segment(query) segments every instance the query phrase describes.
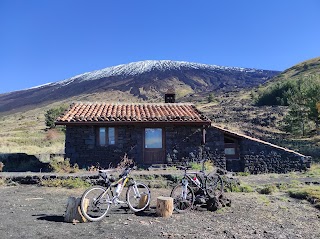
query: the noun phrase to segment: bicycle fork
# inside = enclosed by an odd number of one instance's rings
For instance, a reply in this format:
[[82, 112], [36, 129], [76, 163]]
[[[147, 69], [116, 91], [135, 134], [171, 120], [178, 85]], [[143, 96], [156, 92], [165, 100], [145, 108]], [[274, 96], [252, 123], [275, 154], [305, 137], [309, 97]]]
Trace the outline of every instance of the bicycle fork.
[[133, 185], [133, 187], [134, 193], [136, 198], [140, 198], [142, 196], [140, 194], [137, 186], [135, 182]]
[[182, 190], [181, 196], [183, 200], [186, 200], [187, 196], [187, 190], [188, 184], [188, 180], [184, 178], [183, 180], [182, 178], [182, 187], [183, 185]]

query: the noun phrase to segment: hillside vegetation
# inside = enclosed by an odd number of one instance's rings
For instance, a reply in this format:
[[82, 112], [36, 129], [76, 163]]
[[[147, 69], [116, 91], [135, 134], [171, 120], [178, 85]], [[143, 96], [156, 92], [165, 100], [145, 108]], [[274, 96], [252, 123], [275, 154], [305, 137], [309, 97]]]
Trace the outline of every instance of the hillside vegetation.
[[307, 85], [310, 84], [310, 88], [312, 86], [316, 86], [320, 84], [320, 57], [319, 57], [298, 64], [286, 70], [268, 82], [264, 85], [258, 88], [255, 92], [254, 96], [256, 105], [260, 106], [265, 105], [288, 105], [288, 95], [287, 93], [289, 90], [297, 92], [297, 85], [303, 83]]
[[256, 105], [260, 106], [265, 105], [281, 105], [288, 106], [289, 111], [284, 119], [283, 126], [285, 131], [304, 136], [312, 130], [319, 132], [320, 118], [320, 58], [316, 58], [299, 64], [285, 71], [263, 87], [260, 88], [256, 97]]

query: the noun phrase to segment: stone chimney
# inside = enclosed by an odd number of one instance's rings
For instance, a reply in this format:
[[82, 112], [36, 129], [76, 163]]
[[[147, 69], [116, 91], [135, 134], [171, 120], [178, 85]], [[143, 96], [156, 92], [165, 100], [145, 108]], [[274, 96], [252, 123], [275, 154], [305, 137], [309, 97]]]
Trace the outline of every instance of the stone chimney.
[[165, 103], [175, 103], [175, 89], [173, 88], [169, 88], [165, 94]]

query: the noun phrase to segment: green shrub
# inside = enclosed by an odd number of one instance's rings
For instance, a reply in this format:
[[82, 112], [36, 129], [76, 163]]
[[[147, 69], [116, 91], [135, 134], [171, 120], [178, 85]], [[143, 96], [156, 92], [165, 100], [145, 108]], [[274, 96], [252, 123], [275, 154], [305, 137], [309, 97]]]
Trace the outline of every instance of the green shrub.
[[301, 199], [305, 199], [313, 201], [320, 201], [320, 187], [318, 186], [305, 186], [305, 187], [288, 190], [289, 196], [294, 198]]
[[208, 160], [204, 162], [204, 166], [205, 170], [210, 171], [212, 171], [214, 168], [214, 164], [212, 160]]
[[71, 178], [67, 179], [58, 179], [42, 180], [40, 184], [42, 185], [40, 186], [55, 187], [59, 187], [74, 188], [86, 188], [91, 186], [91, 184], [90, 183], [79, 178]]
[[215, 101], [215, 97], [213, 93], [211, 93], [208, 95], [207, 102], [210, 103]]
[[305, 174], [309, 177], [320, 177], [320, 164], [312, 164], [309, 170], [304, 173]]
[[241, 183], [240, 185], [232, 184], [231, 187], [231, 191], [234, 192], [240, 192], [249, 193], [254, 191], [254, 190], [251, 186], [247, 184]]
[[171, 171], [177, 170], [176, 166], [169, 166], [165, 168], [167, 169], [165, 170], [173, 170]]
[[308, 193], [307, 192], [303, 190], [299, 190], [295, 189], [296, 190], [289, 190], [288, 192], [289, 196], [294, 198], [301, 199], [307, 199], [308, 195]]
[[270, 203], [269, 197], [268, 199], [265, 195], [260, 195], [258, 198], [258, 200], [265, 204], [265, 205], [269, 205]]
[[200, 163], [195, 162], [191, 162], [190, 165], [193, 170], [202, 170], [202, 164]]
[[259, 190], [258, 189], [259, 193], [264, 194], [271, 194], [277, 191], [277, 187], [274, 185], [268, 185], [264, 187]]
[[61, 106], [57, 108], [52, 108], [47, 111], [46, 110], [45, 117], [45, 123], [47, 127], [51, 128], [55, 128], [55, 121], [66, 109], [66, 107], [62, 106]]
[[[204, 170], [211, 171], [214, 169], [214, 165], [212, 161], [210, 160], [208, 160], [204, 162]], [[199, 171], [203, 169], [203, 163], [195, 162], [191, 162], [190, 165], [193, 170], [197, 170]]]
[[61, 157], [56, 157], [52, 159], [49, 164], [49, 168], [54, 172], [61, 173], [74, 173], [79, 171], [79, 168], [77, 164], [74, 164], [73, 167], [70, 163], [70, 159], [64, 159]]

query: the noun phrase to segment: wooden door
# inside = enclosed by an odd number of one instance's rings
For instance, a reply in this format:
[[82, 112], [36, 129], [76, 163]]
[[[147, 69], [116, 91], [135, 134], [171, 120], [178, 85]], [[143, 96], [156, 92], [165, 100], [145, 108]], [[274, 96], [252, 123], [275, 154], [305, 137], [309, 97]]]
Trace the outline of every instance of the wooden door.
[[161, 128], [145, 128], [144, 131], [144, 163], [147, 164], [160, 164], [165, 163], [165, 157], [164, 134], [164, 130]]
[[243, 171], [243, 167], [241, 161], [240, 162], [239, 147], [238, 140], [232, 138], [226, 137], [225, 136], [224, 145], [225, 149], [226, 165], [226, 170], [236, 172]]

